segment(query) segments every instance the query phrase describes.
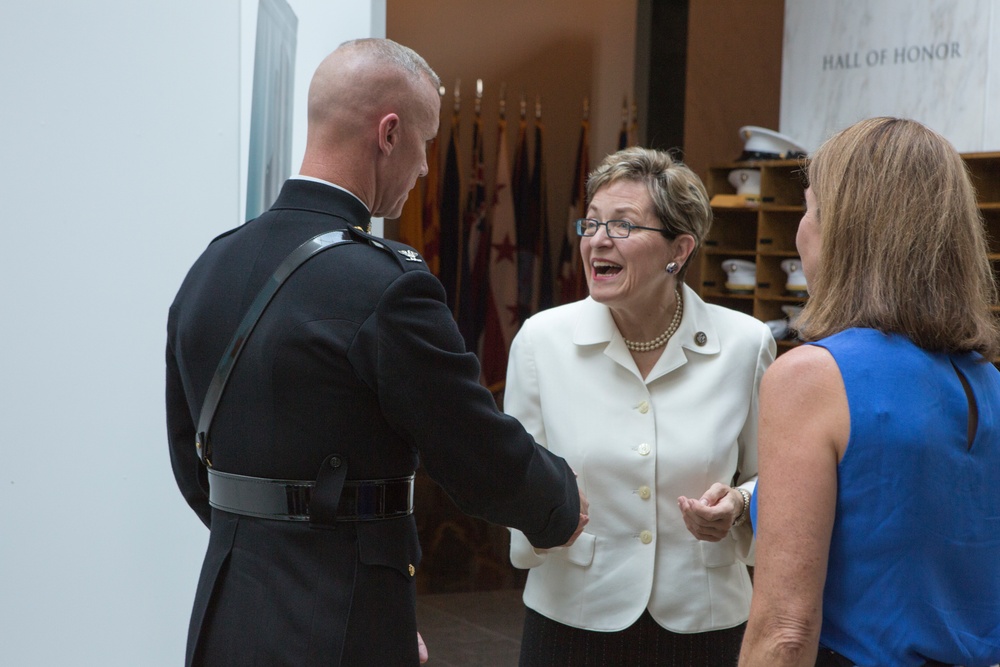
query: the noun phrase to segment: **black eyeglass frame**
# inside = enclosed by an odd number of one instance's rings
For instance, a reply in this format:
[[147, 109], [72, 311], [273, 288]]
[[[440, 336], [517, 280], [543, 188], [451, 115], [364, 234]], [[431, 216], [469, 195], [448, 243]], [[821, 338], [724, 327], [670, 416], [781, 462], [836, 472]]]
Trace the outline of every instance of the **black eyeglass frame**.
[[[600, 226], [605, 226], [607, 237], [617, 239], [628, 238], [632, 230], [637, 229], [659, 232], [667, 238], [672, 240], [676, 238], [676, 234], [671, 234], [666, 228], [655, 228], [637, 225], [626, 220], [615, 219], [604, 222], [589, 218], [580, 218], [575, 221], [574, 225], [577, 235], [581, 237], [590, 237], [595, 236]], [[613, 234], [610, 225], [613, 223], [620, 223], [626, 231], [624, 235]], [[595, 225], [593, 233], [589, 234], [585, 233], [584, 224], [592, 223]]]

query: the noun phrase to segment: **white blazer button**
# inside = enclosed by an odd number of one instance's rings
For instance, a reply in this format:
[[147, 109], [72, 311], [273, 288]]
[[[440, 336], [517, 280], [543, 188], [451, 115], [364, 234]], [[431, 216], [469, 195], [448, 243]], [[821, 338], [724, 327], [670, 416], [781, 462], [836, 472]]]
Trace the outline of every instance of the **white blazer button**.
[[644, 544], [650, 544], [654, 538], [650, 530], [645, 530], [640, 533], [640, 541]]
[[649, 454], [651, 450], [650, 444], [643, 443], [639, 445], [637, 450], [640, 455], [645, 456]]
[[643, 401], [638, 405], [638, 409], [641, 414], [647, 414], [649, 411], [649, 406], [648, 402], [644, 401]]
[[647, 486], [641, 486], [638, 490], [638, 494], [641, 499], [646, 500], [651, 497], [651, 489]]

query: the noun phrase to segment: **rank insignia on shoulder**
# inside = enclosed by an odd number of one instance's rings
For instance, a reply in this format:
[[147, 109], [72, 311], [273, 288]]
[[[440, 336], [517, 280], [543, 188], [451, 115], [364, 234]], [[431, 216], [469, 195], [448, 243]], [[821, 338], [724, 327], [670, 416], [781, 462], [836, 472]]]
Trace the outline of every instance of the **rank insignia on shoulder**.
[[422, 262], [422, 259], [416, 251], [409, 249], [397, 250], [407, 261], [416, 262]]

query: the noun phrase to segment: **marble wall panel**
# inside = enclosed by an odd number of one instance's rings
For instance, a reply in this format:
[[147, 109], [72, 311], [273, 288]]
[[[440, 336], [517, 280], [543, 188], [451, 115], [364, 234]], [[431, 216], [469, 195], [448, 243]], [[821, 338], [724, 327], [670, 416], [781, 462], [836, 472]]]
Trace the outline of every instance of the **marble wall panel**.
[[996, 119], [1000, 98], [1000, 0], [788, 0], [785, 11], [780, 118], [780, 130], [812, 150], [833, 133], [862, 118], [881, 115], [901, 116], [919, 120], [946, 136], [961, 152], [1000, 150], [1000, 132]]

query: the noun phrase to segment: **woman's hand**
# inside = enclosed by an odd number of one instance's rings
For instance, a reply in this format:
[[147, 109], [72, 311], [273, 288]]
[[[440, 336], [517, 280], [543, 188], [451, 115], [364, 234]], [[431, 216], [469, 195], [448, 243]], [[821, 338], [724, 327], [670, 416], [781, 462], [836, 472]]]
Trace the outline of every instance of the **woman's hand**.
[[717, 542], [725, 537], [743, 510], [743, 496], [735, 489], [723, 484], [714, 483], [698, 500], [682, 496], [677, 499], [687, 529], [699, 540]]
[[419, 661], [421, 665], [427, 662], [429, 656], [427, 648], [419, 632], [417, 632], [417, 637], [418, 649]]

